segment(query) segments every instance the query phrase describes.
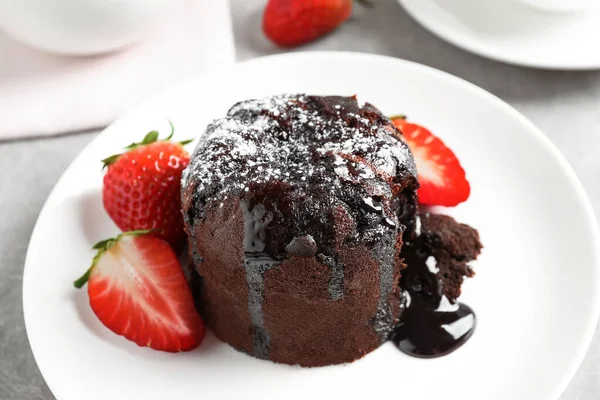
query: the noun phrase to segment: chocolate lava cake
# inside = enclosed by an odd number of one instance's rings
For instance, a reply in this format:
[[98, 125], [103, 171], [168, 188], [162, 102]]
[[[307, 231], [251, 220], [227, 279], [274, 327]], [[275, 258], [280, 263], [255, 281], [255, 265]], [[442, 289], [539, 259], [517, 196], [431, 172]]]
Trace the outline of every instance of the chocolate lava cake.
[[470, 272], [455, 255], [459, 243], [435, 239], [435, 216], [417, 219], [417, 175], [412, 155], [392, 122], [371, 104], [359, 104], [354, 97], [283, 95], [264, 99], [240, 102], [231, 108], [225, 117], [210, 124], [202, 137], [182, 178], [182, 206], [190, 253], [195, 269], [194, 293], [203, 317], [216, 336], [239, 350], [259, 358], [311, 367], [350, 362], [363, 356], [388, 340], [405, 306], [404, 287], [411, 281], [411, 291], [422, 276], [416, 267], [405, 284], [399, 284], [404, 257], [410, 257], [410, 251], [402, 255], [403, 237], [411, 242], [413, 251], [428, 244], [427, 250], [448, 258], [448, 268], [439, 260], [440, 278], [450, 282], [439, 286], [453, 301], [459, 292], [462, 275]]
[[398, 133], [392, 122], [371, 104], [360, 105], [355, 98], [285, 95], [259, 100], [244, 101], [232, 107], [225, 118], [212, 122], [201, 139], [182, 178], [182, 198], [185, 226], [195, 267], [202, 278], [201, 309], [207, 324], [219, 338], [237, 349], [257, 357], [283, 363], [316, 366], [349, 362], [365, 355], [386, 341], [401, 313], [401, 298], [398, 283], [403, 265], [399, 257], [402, 244], [402, 232], [414, 226], [417, 205], [416, 190], [418, 186], [413, 158], [407, 146], [395, 137]]

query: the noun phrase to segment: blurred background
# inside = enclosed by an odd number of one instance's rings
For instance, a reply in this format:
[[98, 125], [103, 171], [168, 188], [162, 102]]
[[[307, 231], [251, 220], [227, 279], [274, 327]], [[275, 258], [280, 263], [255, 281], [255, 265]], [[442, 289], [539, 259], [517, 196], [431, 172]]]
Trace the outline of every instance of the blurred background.
[[[107, 1], [101, 6], [94, 1], [58, 0], [0, 0], [0, 171], [0, 349], [0, 399], [53, 399], [36, 366], [27, 342], [21, 307], [22, 270], [29, 238], [40, 210], [52, 187], [76, 155], [108, 124], [136, 105], [198, 73], [257, 57], [293, 51], [339, 50], [373, 53], [406, 59], [434, 67], [465, 79], [489, 91], [515, 107], [544, 131], [574, 167], [598, 213], [600, 201], [600, 169], [596, 160], [600, 157], [600, 75], [587, 59], [581, 65], [561, 70], [510, 65], [473, 54], [439, 38], [414, 20], [397, 0], [372, 0], [370, 6], [355, 3], [350, 18], [336, 25], [334, 31], [317, 38], [300, 38], [292, 45], [280, 45], [293, 34], [279, 31], [276, 25], [267, 38], [262, 28], [266, 0], [137, 0]], [[597, 334], [583, 364], [560, 400], [593, 400], [600, 394], [600, 338]], [[594, 44], [597, 36], [582, 42], [581, 46]], [[518, 64], [536, 63], [533, 58]]]

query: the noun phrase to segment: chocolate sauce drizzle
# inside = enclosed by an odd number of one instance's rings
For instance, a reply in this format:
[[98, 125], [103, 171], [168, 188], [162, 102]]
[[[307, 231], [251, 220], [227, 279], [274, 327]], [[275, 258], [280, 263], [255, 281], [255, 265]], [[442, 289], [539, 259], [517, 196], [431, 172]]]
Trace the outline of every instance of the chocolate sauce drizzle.
[[[445, 295], [441, 295], [441, 282], [436, 276], [439, 271], [436, 266], [435, 256], [426, 253], [422, 254], [418, 247], [408, 245], [403, 248], [404, 256], [410, 261], [409, 266], [413, 274], [421, 277], [422, 281], [414, 281], [403, 291], [403, 304], [405, 308], [401, 316], [400, 321], [391, 334], [390, 338], [400, 351], [411, 356], [422, 358], [433, 358], [447, 355], [462, 346], [472, 335], [476, 326], [476, 317], [474, 311], [468, 306], [459, 302], [452, 304]], [[427, 286], [435, 281], [436, 290], [432, 291], [431, 287], [425, 288], [420, 282], [427, 282]]]
[[372, 324], [381, 342], [386, 341], [392, 331], [394, 322], [389, 304], [389, 296], [394, 288], [394, 271], [396, 264], [396, 259], [395, 246], [397, 231], [397, 223], [387, 215], [384, 209], [381, 196], [369, 196], [362, 198], [361, 208], [364, 213], [370, 216], [367, 221], [372, 220], [371, 223], [375, 228], [380, 230], [380, 238], [372, 248], [371, 253], [374, 259], [378, 260], [379, 268], [379, 288], [380, 292], [377, 311], [376, 315], [373, 317]]
[[332, 256], [326, 256], [322, 254], [318, 254], [317, 259], [331, 269], [331, 277], [329, 281], [328, 287], [328, 291], [330, 295], [332, 300], [340, 300], [343, 296], [344, 265], [340, 261], [336, 261]]
[[462, 346], [473, 334], [476, 324], [475, 314], [471, 308], [461, 303], [452, 304], [443, 296], [441, 300], [437, 305], [431, 298], [424, 297], [419, 294], [414, 294], [410, 299], [410, 304], [404, 312], [400, 322], [392, 333], [391, 338], [400, 351], [409, 355], [421, 358], [433, 358], [447, 355]]
[[280, 264], [280, 261], [274, 259], [264, 252], [266, 236], [265, 229], [272, 220], [272, 215], [268, 213], [262, 204], [257, 204], [252, 207], [245, 201], [241, 201], [240, 206], [244, 214], [244, 251], [245, 255], [244, 262], [248, 287], [248, 308], [251, 319], [254, 344], [254, 355], [259, 358], [268, 359], [270, 344], [269, 332], [264, 328], [264, 317], [262, 307], [264, 288], [264, 273], [275, 266]]

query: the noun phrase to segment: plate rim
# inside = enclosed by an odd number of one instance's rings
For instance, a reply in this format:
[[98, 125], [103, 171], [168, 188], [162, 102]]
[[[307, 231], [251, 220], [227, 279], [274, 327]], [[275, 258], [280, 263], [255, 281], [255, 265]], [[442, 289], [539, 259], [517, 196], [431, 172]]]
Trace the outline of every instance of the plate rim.
[[[426, 30], [441, 40], [469, 53], [498, 62], [522, 67], [555, 71], [594, 71], [600, 69], [600, 57], [595, 62], [573, 63], [569, 64], [567, 59], [563, 62], [539, 62], [531, 61], [489, 50], [486, 46], [472, 45], [451, 31], [439, 28], [438, 25], [429, 23], [425, 17], [415, 12], [415, 7], [412, 6], [414, 0], [397, 0], [410, 17]], [[418, 3], [428, 2], [435, 3], [435, 0], [418, 0]]]
[[27, 267], [30, 263], [32, 244], [38, 242], [41, 234], [40, 221], [48, 211], [49, 205], [64, 177], [89, 148], [95, 146], [105, 135], [118, 127], [120, 121], [141, 112], [186, 87], [213, 76], [219, 76], [251, 64], [271, 63], [271, 60], [302, 58], [315, 58], [324, 61], [333, 58], [344, 60], [355, 58], [371, 59], [375, 62], [394, 63], [403, 67], [418, 70], [443, 79], [449, 80], [463, 88], [485, 98], [492, 103], [494, 107], [502, 110], [527, 128], [528, 132], [559, 165], [573, 186], [577, 198], [580, 202], [581, 210], [587, 218], [593, 243], [597, 244], [589, 249], [596, 262], [594, 267], [599, 278], [596, 284], [596, 291], [591, 294], [592, 311], [587, 321], [586, 332], [572, 360], [566, 368], [562, 378], [556, 383], [548, 400], [557, 400], [577, 372], [591, 344], [600, 316], [600, 228], [591, 201], [574, 169], [558, 148], [535, 124], [508, 103], [484, 89], [464, 79], [441, 70], [419, 63], [389, 56], [367, 53], [343, 51], [307, 51], [303, 52], [284, 53], [255, 58], [234, 64], [226, 68], [202, 73], [152, 97], [115, 120], [104, 129], [78, 153], [61, 175], [50, 192], [36, 220], [27, 248], [23, 271], [22, 292], [23, 315], [26, 334], [34, 360], [46, 384], [55, 397], [60, 400], [48, 381], [44, 372], [49, 365], [42, 366], [38, 360], [39, 349], [31, 334], [31, 312], [26, 311], [30, 308], [26, 295], [31, 273], [33, 267]]

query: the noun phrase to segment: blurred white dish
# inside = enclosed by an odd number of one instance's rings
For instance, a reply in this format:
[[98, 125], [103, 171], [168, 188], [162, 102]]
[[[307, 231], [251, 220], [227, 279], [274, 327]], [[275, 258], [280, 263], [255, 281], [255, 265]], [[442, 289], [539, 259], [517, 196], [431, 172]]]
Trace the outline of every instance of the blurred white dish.
[[88, 55], [104, 53], [120, 49], [137, 41], [150, 31], [177, 6], [183, 2], [182, 0], [51, 0], [0, 0], [0, 28], [15, 38], [32, 46], [51, 52], [73, 55]]
[[441, 38], [461, 48], [488, 58], [517, 65], [540, 68], [566, 70], [581, 70], [600, 69], [600, 13], [595, 9], [574, 13], [562, 13], [542, 12], [537, 8], [524, 6], [525, 0], [497, 1], [449, 0], [398, 0], [412, 17], [430, 31]]

